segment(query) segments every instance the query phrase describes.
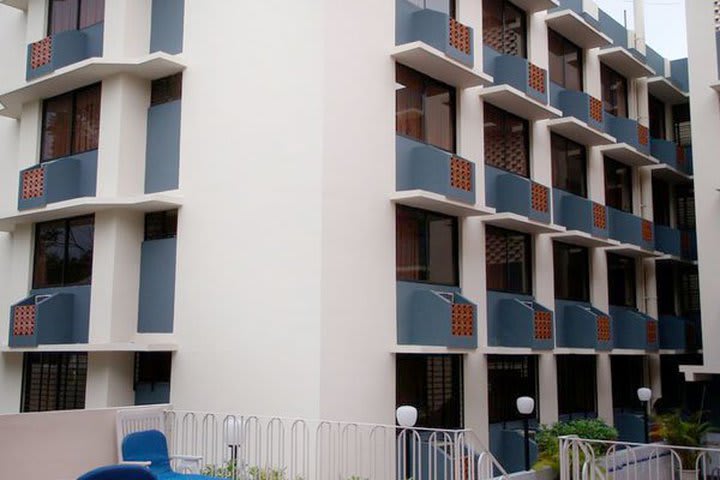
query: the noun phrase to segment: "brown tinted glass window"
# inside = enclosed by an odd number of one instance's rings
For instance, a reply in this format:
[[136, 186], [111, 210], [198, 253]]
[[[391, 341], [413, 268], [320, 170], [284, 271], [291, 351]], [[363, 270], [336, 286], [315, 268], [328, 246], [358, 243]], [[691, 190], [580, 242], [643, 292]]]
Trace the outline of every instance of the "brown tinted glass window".
[[490, 226], [487, 226], [485, 231], [486, 253], [486, 266], [487, 290], [502, 291], [532, 295], [532, 245], [530, 236], [526, 234]]
[[87, 216], [36, 224], [35, 230], [35, 243], [33, 277], [33, 288], [37, 289], [42, 288], [91, 284], [94, 234], [94, 215]]
[[104, 21], [104, 12], [105, 0], [80, 0], [80, 9], [79, 28], [82, 29]]
[[551, 134], [551, 150], [553, 183], [553, 187], [561, 189], [579, 196], [587, 197], [587, 184], [586, 161], [587, 156], [585, 147], [559, 135]]
[[601, 63], [601, 73], [602, 95], [603, 106], [605, 111], [617, 117], [622, 117], [627, 118], [628, 114], [628, 94], [627, 79], [612, 69]]
[[589, 302], [589, 291], [590, 279], [588, 250], [584, 247], [558, 242], [554, 242], [554, 270], [555, 298], [574, 301]]
[[659, 179], [653, 178], [652, 182], [653, 204], [653, 222], [657, 225], [661, 225], [670, 226], [670, 188], [668, 183]]
[[177, 210], [170, 210], [166, 211], [147, 213], [145, 216], [145, 231], [144, 240], [154, 240], [177, 237]]
[[530, 355], [488, 355], [487, 365], [488, 371], [488, 385], [489, 419], [490, 423], [504, 422], [518, 420], [523, 418], [516, 408], [516, 401], [518, 397], [529, 396], [537, 400], [532, 416], [537, 419], [539, 407], [537, 364], [537, 357]]
[[87, 353], [33, 353], [24, 354], [22, 397], [21, 412], [36, 412], [58, 410], [81, 409], [85, 408], [85, 398], [87, 374]]
[[455, 89], [400, 64], [396, 64], [396, 132], [451, 152], [455, 152], [455, 122], [456, 108]]
[[666, 127], [665, 104], [655, 97], [650, 94], [648, 103], [649, 109], [649, 133], [652, 138], [661, 139], [666, 139]]
[[484, 43], [500, 53], [526, 58], [527, 54], [526, 47], [526, 21], [525, 12], [506, 0], [483, 0], [483, 39]]
[[629, 166], [606, 157], [604, 160], [605, 176], [605, 201], [608, 206], [630, 213], [633, 211], [632, 203], [632, 168]]
[[596, 418], [596, 393], [597, 389], [596, 376], [596, 360], [594, 355], [556, 355], [557, 367], [558, 405], [560, 415], [567, 416], [571, 419], [582, 418]]
[[569, 90], [582, 91], [583, 87], [583, 53], [582, 49], [565, 38], [550, 29], [548, 32], [549, 50], [549, 71], [551, 81]]
[[151, 88], [151, 105], [167, 103], [180, 99], [182, 94], [182, 73], [177, 74], [152, 81]]
[[171, 376], [172, 354], [169, 352], [137, 352], [135, 355], [135, 360], [134, 385], [145, 383], [165, 383], [170, 382]]
[[78, 91], [75, 96], [74, 126], [73, 139], [73, 153], [78, 153], [98, 149], [100, 114], [100, 84], [97, 85]]
[[527, 177], [529, 176], [529, 126], [527, 121], [485, 102], [484, 107], [484, 135], [485, 163], [492, 166], [499, 168]]
[[101, 89], [100, 83], [50, 99], [44, 101], [42, 128], [41, 135], [42, 140], [41, 155], [41, 162], [55, 159], [75, 154], [97, 149], [99, 140]]
[[609, 299], [609, 305], [628, 307], [636, 307], [636, 286], [635, 259], [607, 252], [608, 283]]
[[104, 20], [104, 8], [105, 4], [104, 0], [49, 0], [48, 34], [51, 35], [65, 31], [81, 29], [88, 27], [101, 22]]

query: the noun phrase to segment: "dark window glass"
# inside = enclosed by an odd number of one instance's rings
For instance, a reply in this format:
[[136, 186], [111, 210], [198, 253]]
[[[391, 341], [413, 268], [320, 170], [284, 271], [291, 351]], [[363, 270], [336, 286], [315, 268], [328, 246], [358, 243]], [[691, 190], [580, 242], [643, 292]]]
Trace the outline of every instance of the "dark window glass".
[[83, 29], [103, 21], [104, 17], [104, 0], [49, 0], [48, 34], [51, 35], [65, 31], [72, 30]]
[[485, 102], [484, 107], [484, 147], [485, 163], [526, 177], [529, 177], [529, 126], [528, 121]]
[[553, 182], [553, 187], [561, 189], [579, 196], [587, 197], [587, 182], [586, 163], [587, 155], [585, 147], [557, 134], [551, 134], [551, 150]]
[[484, 43], [500, 53], [518, 56], [523, 58], [527, 57], [526, 19], [525, 12], [506, 0], [483, 0], [483, 39]]
[[35, 230], [35, 249], [34, 256], [33, 289], [77, 285], [86, 285], [91, 283], [94, 229], [94, 215], [61, 220], [36, 224]]
[[641, 410], [642, 406], [637, 396], [637, 389], [643, 387], [648, 386], [645, 379], [645, 373], [644, 366], [645, 360], [643, 356], [629, 355], [611, 355], [611, 362], [612, 387], [613, 405], [615, 409], [635, 411], [636, 410]]
[[658, 312], [661, 315], [677, 315], [675, 300], [676, 290], [675, 284], [676, 276], [675, 268], [673, 264], [668, 262], [656, 262], [656, 280]]
[[397, 383], [396, 394], [396, 405], [412, 405], [418, 409], [418, 416], [417, 427], [449, 429], [463, 429], [463, 368], [461, 355], [432, 355], [398, 354], [396, 358], [396, 379]]
[[707, 397], [706, 386], [705, 382], [686, 382], [683, 374], [680, 370], [680, 366], [687, 365], [702, 365], [702, 356], [692, 354], [674, 355], [660, 355], [660, 363], [662, 394], [662, 398], [658, 399], [653, 405], [654, 410], [659, 414], [672, 413], [680, 408], [687, 412], [694, 412], [704, 410], [703, 399]]
[[682, 230], [695, 230], [696, 225], [694, 186], [676, 185], [676, 205], [677, 227]]
[[177, 237], [177, 210], [170, 210], [166, 211], [147, 213], [145, 216], [145, 229], [144, 240], [154, 240]]
[[85, 395], [87, 372], [87, 353], [25, 353], [24, 358], [21, 412], [37, 412], [55, 410], [84, 409], [85, 405]]
[[656, 225], [670, 226], [670, 188], [667, 182], [653, 178], [652, 183], [653, 205], [653, 220]]
[[181, 98], [182, 94], [182, 72], [174, 75], [162, 78], [152, 81], [151, 86], [151, 105], [155, 105], [172, 102]]
[[590, 281], [589, 264], [589, 257], [587, 248], [558, 242], [554, 242], [554, 272], [555, 298], [566, 300], [589, 302], [589, 285]]
[[605, 111], [617, 117], [622, 117], [627, 118], [628, 114], [628, 94], [627, 79], [612, 69], [601, 63], [602, 99]]
[[700, 300], [699, 279], [697, 266], [689, 265], [680, 268], [679, 279], [680, 301], [680, 315], [687, 315], [700, 312]]
[[636, 282], [635, 259], [607, 252], [608, 283], [609, 299], [609, 305], [628, 307], [636, 307]]
[[44, 101], [42, 128], [41, 162], [98, 149], [100, 114], [101, 90], [100, 83], [53, 98]]
[[676, 105], [672, 106], [674, 141], [679, 145], [684, 146], [689, 146], [692, 144], [691, 137], [690, 109], [688, 103]]
[[504, 291], [530, 295], [532, 291], [532, 245], [530, 235], [490, 226], [486, 226], [485, 236], [486, 242], [486, 264], [487, 290]]
[[629, 213], [633, 212], [632, 189], [632, 168], [629, 166], [606, 157], [604, 160], [605, 178], [605, 201], [606, 205]]
[[137, 352], [135, 355], [135, 362], [134, 385], [136, 386], [141, 383], [169, 383], [171, 378], [171, 364], [172, 354], [169, 352]]
[[532, 415], [536, 418], [539, 410], [539, 400], [537, 384], [537, 357], [529, 355], [488, 355], [488, 373], [489, 419], [490, 423], [504, 422], [522, 419], [523, 417], [516, 409], [516, 399], [521, 396], [530, 396], [536, 400], [535, 410]]
[[596, 400], [597, 385], [596, 380], [596, 359], [594, 355], [556, 355], [557, 367], [559, 415], [568, 415], [572, 418], [595, 418], [597, 413]]
[[549, 52], [549, 73], [551, 81], [569, 90], [583, 91], [583, 50], [579, 47], [562, 36], [552, 30], [548, 30]]
[[666, 127], [665, 104], [655, 97], [650, 94], [648, 103], [649, 109], [649, 133], [652, 138], [661, 139], [666, 139]]
[[456, 108], [455, 89], [400, 64], [396, 64], [396, 132], [435, 146], [448, 151], [454, 152], [456, 147], [456, 139], [455, 122]]

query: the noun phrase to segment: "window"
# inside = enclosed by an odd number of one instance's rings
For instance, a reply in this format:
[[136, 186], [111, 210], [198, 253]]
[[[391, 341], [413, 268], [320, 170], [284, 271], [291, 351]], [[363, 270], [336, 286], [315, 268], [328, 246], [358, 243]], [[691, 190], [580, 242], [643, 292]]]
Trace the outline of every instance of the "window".
[[653, 178], [652, 183], [653, 205], [653, 220], [656, 225], [670, 226], [670, 187], [668, 183], [657, 179]]
[[690, 265], [680, 268], [679, 278], [680, 302], [680, 315], [694, 314], [700, 311], [700, 301], [699, 278], [697, 266]]
[[539, 411], [539, 397], [537, 393], [537, 357], [528, 355], [488, 355], [488, 384], [489, 406], [489, 419], [490, 423], [504, 422], [523, 419], [523, 417], [516, 409], [516, 399], [521, 396], [529, 396], [537, 400], [533, 414], [536, 418]]
[[177, 233], [177, 210], [166, 211], [147, 213], [145, 216], [145, 228], [144, 241], [171, 238], [175, 238]]
[[456, 131], [455, 127], [456, 107], [455, 89], [400, 64], [396, 64], [396, 132], [437, 147], [447, 151], [454, 152], [456, 147]]
[[65, 31], [83, 29], [96, 24], [102, 22], [104, 18], [104, 0], [49, 0], [48, 31], [48, 35], [52, 35]]
[[667, 262], [656, 262], [656, 280], [658, 313], [661, 315], [677, 315], [675, 297], [675, 288], [676, 271], [673, 263]]
[[549, 52], [549, 68], [550, 80], [558, 85], [570, 90], [583, 91], [583, 50], [579, 47], [562, 36], [552, 30], [548, 30]]
[[649, 94], [648, 104], [649, 108], [649, 133], [652, 138], [661, 139], [666, 139], [666, 127], [665, 104], [655, 97]]
[[612, 394], [613, 398], [613, 408], [623, 410], [640, 410], [642, 406], [637, 396], [637, 389], [646, 386], [644, 367], [644, 357], [639, 355], [611, 355]]
[[486, 241], [486, 262], [487, 290], [503, 291], [529, 295], [532, 294], [532, 252], [531, 239], [529, 235], [487, 225], [485, 233]]
[[587, 182], [586, 163], [587, 155], [585, 147], [557, 134], [551, 134], [551, 150], [553, 182], [553, 187], [558, 188], [582, 197], [587, 197]]
[[484, 149], [485, 163], [494, 167], [500, 168], [529, 178], [529, 126], [528, 121], [496, 107], [484, 101]]
[[677, 227], [682, 230], [692, 230], [696, 229], [694, 187], [691, 185], [676, 185], [676, 205]]
[[601, 73], [602, 95], [603, 106], [605, 111], [617, 117], [628, 117], [628, 93], [627, 80], [617, 72], [601, 63]]
[[152, 81], [151, 86], [151, 106], [167, 103], [180, 99], [182, 95], [182, 72], [174, 75], [162, 78]]
[[483, 40], [486, 45], [503, 54], [513, 55], [525, 58], [527, 57], [526, 20], [525, 13], [507, 0], [483, 0]]
[[87, 353], [24, 353], [22, 400], [21, 412], [37, 412], [55, 410], [84, 409], [85, 405], [85, 395], [87, 372]]
[[402, 206], [398, 206], [396, 210], [396, 264], [397, 280], [424, 282], [447, 285], [458, 285], [458, 227], [457, 218], [422, 210]]
[[91, 284], [94, 231], [94, 215], [79, 217], [40, 223], [35, 226], [35, 239], [33, 289], [79, 285], [86, 285]]
[[96, 84], [91, 86], [53, 98], [45, 100], [43, 106], [42, 131], [41, 162], [47, 161], [96, 149], [98, 148], [100, 115], [101, 85]]
[[597, 412], [596, 401], [596, 359], [594, 355], [557, 355], [557, 376], [559, 411], [559, 415], [568, 415], [572, 418], [584, 418], [595, 417]]
[[417, 427], [449, 429], [463, 429], [463, 368], [461, 355], [433, 355], [400, 354], [396, 356], [396, 405], [411, 405], [416, 407], [418, 411]]
[[135, 356], [134, 377], [134, 385], [144, 384], [169, 383], [171, 378], [171, 366], [172, 354], [169, 352], [136, 352]]
[[456, 18], [456, 0], [408, 0], [413, 4], [420, 8], [422, 8], [441, 12], [447, 14], [452, 18]]
[[673, 122], [674, 142], [681, 146], [689, 146], [692, 144], [691, 137], [691, 128], [689, 103], [683, 103], [672, 107]]
[[636, 284], [635, 259], [611, 253], [607, 253], [609, 301], [610, 305], [626, 307], [636, 307]]
[[604, 160], [605, 178], [605, 202], [607, 206], [630, 213], [633, 213], [632, 188], [632, 168], [629, 166], [606, 157]]
[[588, 249], [584, 247], [558, 242], [554, 242], [554, 272], [555, 298], [559, 299], [585, 302], [589, 302], [590, 298], [589, 289], [590, 285], [589, 258]]

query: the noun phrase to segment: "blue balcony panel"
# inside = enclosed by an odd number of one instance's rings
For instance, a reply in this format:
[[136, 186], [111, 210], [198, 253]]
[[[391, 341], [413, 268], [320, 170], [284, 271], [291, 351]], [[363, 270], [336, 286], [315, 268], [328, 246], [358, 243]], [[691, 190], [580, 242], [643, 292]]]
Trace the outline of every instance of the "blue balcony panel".
[[[559, 108], [562, 110], [564, 116], [572, 116], [585, 123], [589, 126], [601, 132], [605, 132], [605, 112], [600, 100], [585, 93], [571, 90], [561, 89], [557, 95]], [[551, 91], [555, 88], [551, 86]]]
[[20, 171], [19, 177], [18, 200], [18, 209], [23, 210], [42, 207], [48, 204], [81, 197], [92, 197], [96, 195], [97, 166], [97, 150], [91, 151], [42, 163], [38, 165]]
[[548, 187], [531, 181], [527, 178], [487, 165], [485, 167], [486, 205], [496, 208], [497, 212], [510, 212], [547, 225], [551, 222], [550, 196]]
[[695, 231], [685, 230], [681, 230], [663, 225], [655, 225], [655, 239], [656, 237], [655, 249], [665, 254], [692, 261], [697, 260], [697, 250], [696, 235]]
[[141, 250], [139, 293], [138, 322], [137, 333], [173, 333], [174, 320], [175, 280], [177, 242], [176, 238], [164, 238], [166, 239], [147, 240], [142, 243]]
[[612, 326], [613, 332], [614, 348], [619, 349], [630, 349], [652, 351], [658, 350], [658, 321], [641, 312], [634, 308], [614, 306], [610, 306], [610, 314], [612, 318]]
[[646, 155], [650, 154], [649, 133], [648, 128], [640, 124], [636, 121], [628, 118], [618, 117], [606, 113], [606, 126], [609, 134], [616, 138], [618, 143], [625, 143]]
[[10, 318], [9, 347], [35, 347], [39, 345], [60, 344], [84, 344], [88, 342], [89, 329], [90, 286], [61, 287], [32, 290], [29, 296], [10, 307]]
[[535, 302], [532, 296], [496, 291], [487, 291], [487, 306], [488, 342], [490, 346], [521, 347], [542, 350], [552, 349], [554, 345], [553, 311]]
[[[523, 426], [521, 421], [513, 421], [509, 422], [495, 423], [489, 425], [489, 448], [491, 452], [508, 473], [514, 473], [524, 471], [524, 439]], [[530, 465], [532, 466], [537, 461], [538, 449], [535, 440], [531, 438], [529, 443], [530, 447]], [[531, 420], [531, 429], [535, 430], [537, 427], [535, 420]]]
[[608, 227], [608, 215], [606, 206], [582, 197], [573, 194], [560, 189], [555, 188], [553, 191], [553, 203], [554, 223], [564, 226], [569, 230], [578, 230], [598, 238], [607, 239], [609, 234]]
[[644, 443], [645, 441], [644, 418], [642, 411], [627, 411], [615, 410], [614, 415], [614, 425], [618, 432], [619, 437], [618, 440], [627, 442]]
[[609, 237], [622, 243], [627, 243], [648, 251], [654, 251], [654, 230], [652, 222], [629, 213], [611, 207], [607, 207], [608, 215]]
[[684, 317], [671, 315], [660, 315], [658, 320], [659, 326], [659, 348], [663, 350], [690, 350], [697, 347], [697, 325], [693, 320]]
[[599, 20], [583, 9], [582, 0], [560, 0], [560, 6], [555, 8], [548, 12], [545, 21], [548, 27], [557, 32], [572, 42], [584, 49], [587, 49], [606, 46], [612, 43], [612, 39], [600, 31], [601, 26]]
[[179, 171], [181, 116], [181, 100], [151, 106], [148, 110], [147, 125], [146, 155], [145, 172], [145, 193], [151, 193], [177, 189], [179, 185]]
[[689, 147], [682, 147], [671, 141], [661, 139], [651, 138], [651, 155], [662, 163], [678, 171], [687, 175], [692, 175], [691, 161], [688, 160], [688, 151], [689, 149], [691, 158], [691, 151]]
[[681, 58], [670, 61], [670, 81], [683, 92], [689, 92], [689, 69], [688, 58]]
[[141, 382], [134, 385], [135, 399], [134, 403], [136, 406], [145, 405], [153, 405], [170, 403], [170, 382]]
[[494, 85], [509, 85], [525, 95], [544, 105], [548, 105], [548, 76], [545, 70], [533, 64], [526, 59], [518, 56], [502, 54], [486, 44], [483, 49], [483, 56], [484, 70], [494, 77]]
[[570, 348], [584, 348], [605, 351], [611, 350], [613, 346], [612, 323], [609, 315], [593, 307], [590, 303], [556, 299], [555, 305], [556, 325], [557, 329], [556, 336], [557, 347]]
[[433, 284], [397, 281], [397, 343], [402, 345], [437, 346], [453, 348], [477, 348], [477, 307], [470, 301], [461, 295], [459, 288]]
[[102, 22], [80, 30], [71, 30], [58, 33], [28, 45], [27, 50], [26, 79], [31, 80], [41, 76], [49, 74], [61, 68], [89, 58], [103, 56], [103, 42], [104, 26]]
[[183, 49], [184, 19], [184, 0], [152, 0], [151, 15], [150, 53], [161, 51], [173, 54], [177, 54], [182, 53]]

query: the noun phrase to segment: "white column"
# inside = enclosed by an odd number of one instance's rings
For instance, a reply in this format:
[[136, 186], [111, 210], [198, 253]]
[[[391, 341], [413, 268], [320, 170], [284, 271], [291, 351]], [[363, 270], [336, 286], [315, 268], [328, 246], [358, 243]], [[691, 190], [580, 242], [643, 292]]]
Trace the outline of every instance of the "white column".
[[29, 0], [28, 5], [27, 16], [26, 43], [32, 43], [41, 39], [47, 36], [47, 27], [48, 23], [47, 8], [47, 0]]
[[103, 48], [103, 55], [107, 58], [135, 58], [149, 53], [151, 12], [151, 0], [142, 1], [134, 0], [114, 0], [105, 3], [105, 14]]
[[464, 371], [464, 410], [465, 428], [472, 430], [478, 435], [482, 443], [487, 446], [489, 445], [489, 416], [487, 356], [476, 351], [465, 356]]
[[126, 406], [134, 405], [133, 379], [134, 375], [134, 352], [89, 352], [88, 357], [88, 363], [85, 408], [100, 408]]
[[597, 401], [598, 417], [610, 425], [614, 425], [614, 420], [612, 394], [612, 383], [611, 358], [608, 353], [598, 353], [597, 357]]

